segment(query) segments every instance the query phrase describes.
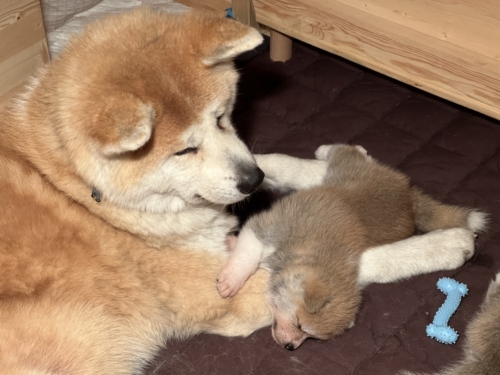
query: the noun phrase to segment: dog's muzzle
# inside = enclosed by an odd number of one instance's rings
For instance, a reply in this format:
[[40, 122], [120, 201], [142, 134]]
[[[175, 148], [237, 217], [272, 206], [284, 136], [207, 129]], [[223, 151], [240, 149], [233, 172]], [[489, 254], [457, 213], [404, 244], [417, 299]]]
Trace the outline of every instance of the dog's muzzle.
[[237, 185], [237, 189], [243, 194], [249, 194], [253, 192], [262, 182], [264, 178], [265, 174], [259, 167], [255, 166], [244, 166], [241, 170], [239, 177], [239, 182]]

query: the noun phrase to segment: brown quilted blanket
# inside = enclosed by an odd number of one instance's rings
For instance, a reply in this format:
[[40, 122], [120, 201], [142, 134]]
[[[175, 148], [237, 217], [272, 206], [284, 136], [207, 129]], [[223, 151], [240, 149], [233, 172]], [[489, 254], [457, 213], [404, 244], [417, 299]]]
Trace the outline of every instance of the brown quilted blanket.
[[[425, 275], [394, 284], [372, 285], [366, 289], [362, 307], [354, 327], [338, 338], [327, 342], [308, 340], [297, 351], [291, 352], [275, 345], [269, 328], [263, 329], [246, 338], [228, 338], [204, 334], [183, 342], [170, 342], [148, 369], [146, 374], [232, 374], [390, 375], [402, 369], [418, 371], [434, 371], [459, 359], [463, 348], [465, 327], [482, 301], [489, 282], [500, 269], [500, 123], [434, 97], [329, 54], [296, 43], [292, 60], [286, 63], [272, 63], [266, 51], [242, 65], [241, 94], [234, 115], [234, 120], [242, 136], [255, 153], [279, 152], [313, 159], [315, 148], [324, 143], [348, 142], [364, 146], [371, 155], [407, 173], [415, 184], [434, 197], [445, 202], [479, 208], [491, 214], [490, 230], [478, 238], [476, 255], [460, 270]], [[462, 335], [456, 345], [444, 345], [426, 337], [425, 329], [446, 297], [436, 289], [437, 279], [443, 276], [452, 277], [468, 285], [470, 291], [449, 323]], [[236, 212], [244, 216], [267, 204], [268, 197], [258, 193], [251, 201], [239, 206]]]

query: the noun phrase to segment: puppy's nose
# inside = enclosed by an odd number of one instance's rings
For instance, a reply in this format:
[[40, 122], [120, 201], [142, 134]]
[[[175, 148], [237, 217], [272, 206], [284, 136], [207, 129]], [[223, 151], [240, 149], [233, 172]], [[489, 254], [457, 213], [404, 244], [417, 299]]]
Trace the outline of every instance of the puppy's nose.
[[249, 194], [253, 192], [262, 182], [264, 178], [264, 173], [261, 169], [256, 166], [253, 166], [249, 168], [244, 168], [242, 173], [240, 176], [240, 180], [238, 184], [237, 183], [237, 188], [241, 193], [245, 194]]
[[293, 351], [295, 348], [293, 344], [292, 343], [288, 343], [284, 346], [285, 348], [286, 349], [290, 351]]

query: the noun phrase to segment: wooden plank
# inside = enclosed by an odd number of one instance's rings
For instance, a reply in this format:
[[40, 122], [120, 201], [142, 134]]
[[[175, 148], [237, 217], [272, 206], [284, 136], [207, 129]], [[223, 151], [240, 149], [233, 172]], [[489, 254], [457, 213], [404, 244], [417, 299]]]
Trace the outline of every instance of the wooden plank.
[[[231, 0], [176, 0], [176, 1], [189, 7], [210, 10], [222, 15], [226, 15], [226, 9], [232, 7], [232, 3]], [[256, 28], [263, 34], [268, 36], [270, 35], [270, 31], [268, 27], [264, 25], [257, 24]]]
[[34, 11], [32, 11], [19, 18], [18, 21], [1, 30], [0, 31], [0, 61], [3, 61], [22, 51], [26, 47], [36, 43], [41, 40], [45, 39], [45, 31], [44, 31], [42, 15], [40, 9], [36, 12], [36, 7]]
[[38, 0], [18, 0], [12, 1], [0, 0], [0, 104], [4, 103], [7, 98], [13, 93], [18, 91], [23, 84], [34, 71], [41, 66], [49, 61], [49, 57], [42, 17], [40, 5]]
[[500, 66], [496, 60], [403, 26], [335, 0], [254, 0], [257, 21], [290, 36], [344, 57], [387, 75], [493, 117], [500, 119]]
[[496, 0], [364, 0], [338, 0], [340, 2], [386, 20], [453, 44], [460, 46], [488, 57], [500, 60], [500, 2]]
[[251, 27], [258, 28], [258, 25], [256, 20], [255, 11], [252, 0], [232, 0], [233, 17], [237, 20]]
[[26, 79], [39, 67], [47, 62], [44, 57], [46, 49], [47, 49], [45, 40], [41, 40], [8, 59], [0, 63], [0, 75], [1, 79], [0, 90], [0, 96], [9, 92], [25, 82]]
[[0, 95], [0, 111], [4, 109], [5, 106], [9, 103], [10, 99], [22, 91], [23, 87], [24, 86], [20, 85], [7, 92], [3, 95]]
[[14, 1], [10, 0], [0, 0], [0, 30], [18, 21], [27, 14], [40, 7], [37, 0], [18, 0]]
[[204, 0], [176, 0], [177, 2], [193, 8], [199, 8], [213, 11], [219, 14], [226, 15], [226, 9], [231, 7], [231, 0], [208, 0], [210, 1]]

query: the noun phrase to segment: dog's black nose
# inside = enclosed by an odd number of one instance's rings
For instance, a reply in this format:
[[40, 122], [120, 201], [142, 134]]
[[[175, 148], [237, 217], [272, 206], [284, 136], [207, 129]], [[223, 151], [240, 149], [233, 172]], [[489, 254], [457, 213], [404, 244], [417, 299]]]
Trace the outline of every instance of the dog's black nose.
[[292, 343], [288, 343], [284, 346], [285, 348], [286, 349], [290, 351], [293, 351], [295, 348], [293, 344]]
[[249, 168], [244, 168], [240, 176], [240, 180], [238, 184], [237, 183], [237, 188], [241, 193], [245, 194], [249, 194], [253, 192], [262, 182], [264, 178], [264, 173], [261, 169], [256, 166], [253, 166]]

